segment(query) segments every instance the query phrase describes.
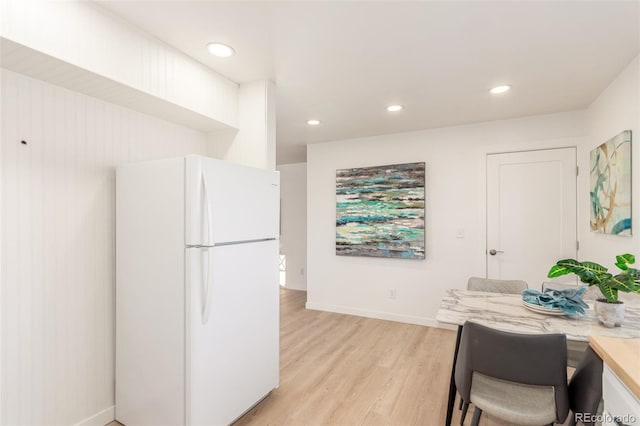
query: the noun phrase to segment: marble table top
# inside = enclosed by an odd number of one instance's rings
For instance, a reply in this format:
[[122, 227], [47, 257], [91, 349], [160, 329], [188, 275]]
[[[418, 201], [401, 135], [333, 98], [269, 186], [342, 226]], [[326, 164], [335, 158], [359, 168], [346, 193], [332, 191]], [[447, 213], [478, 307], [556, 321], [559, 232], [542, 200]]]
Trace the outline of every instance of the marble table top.
[[463, 325], [465, 321], [469, 320], [504, 331], [523, 333], [561, 333], [566, 334], [568, 340], [583, 341], [588, 341], [590, 335], [596, 335], [621, 338], [640, 338], [640, 300], [625, 300], [626, 308], [625, 318], [621, 327], [607, 328], [598, 323], [593, 308], [594, 301], [586, 301], [589, 305], [585, 316], [572, 317], [568, 316], [554, 316], [532, 312], [523, 306], [521, 295], [513, 294], [490, 293], [464, 290], [446, 290], [436, 317], [439, 322], [448, 324]]

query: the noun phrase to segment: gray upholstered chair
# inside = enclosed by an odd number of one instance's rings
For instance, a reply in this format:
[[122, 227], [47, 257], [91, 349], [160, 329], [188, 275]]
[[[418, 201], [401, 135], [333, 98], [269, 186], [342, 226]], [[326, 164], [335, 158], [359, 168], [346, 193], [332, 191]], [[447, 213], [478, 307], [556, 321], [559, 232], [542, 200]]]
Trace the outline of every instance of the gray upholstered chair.
[[[584, 342], [568, 340], [567, 343], [567, 364], [569, 367], [576, 368], [579, 364], [588, 346], [588, 342]], [[547, 289], [562, 290], [573, 288], [580, 288], [581, 286], [573, 284], [550, 282], [542, 282], [542, 291]], [[587, 288], [582, 298], [587, 301], [592, 301], [599, 297], [600, 292], [597, 286], [592, 286]]]
[[[528, 288], [527, 282], [520, 280], [503, 280], [491, 279], [476, 277], [469, 277], [467, 284], [467, 290], [474, 291], [480, 291], [496, 293], [513, 294], [521, 294], [523, 290]], [[462, 418], [463, 422], [466, 414], [466, 407], [462, 401], [460, 401], [459, 409], [465, 409]]]
[[582, 359], [571, 378], [569, 385], [569, 402], [570, 408], [573, 414], [571, 425], [575, 425], [578, 421], [588, 426], [594, 425], [596, 423], [587, 421], [585, 414], [590, 414], [589, 419], [591, 420], [595, 416], [602, 413], [602, 388], [603, 360], [588, 346]]
[[467, 290], [476, 291], [480, 291], [511, 294], [521, 294], [523, 290], [528, 288], [527, 282], [520, 280], [503, 280], [489, 279], [476, 277], [472, 277], [468, 279]]
[[519, 334], [500, 331], [471, 322], [466, 322], [463, 327], [454, 375], [457, 389], [464, 403], [462, 425], [469, 403], [474, 403], [475, 409], [471, 425], [477, 426], [483, 411], [489, 413], [512, 424], [529, 425], [550, 425], [556, 422], [562, 423], [566, 419], [569, 409], [566, 363], [566, 336], [562, 334]]

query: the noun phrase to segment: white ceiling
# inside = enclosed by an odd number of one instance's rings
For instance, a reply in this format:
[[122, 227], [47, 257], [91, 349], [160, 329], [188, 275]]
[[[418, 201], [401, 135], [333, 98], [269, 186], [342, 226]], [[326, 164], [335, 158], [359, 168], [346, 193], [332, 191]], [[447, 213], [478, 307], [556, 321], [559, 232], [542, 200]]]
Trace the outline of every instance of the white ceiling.
[[[306, 144], [311, 143], [586, 108], [640, 51], [640, 1], [512, 1], [349, 2], [141, 1], [111, 0], [99, 4], [233, 80], [240, 82], [269, 78], [277, 83], [277, 132], [278, 164], [305, 160]], [[209, 41], [221, 41], [233, 46], [237, 53], [229, 59], [214, 58], [205, 49]], [[497, 84], [512, 84], [513, 90], [501, 96], [491, 96], [487, 90]], [[398, 102], [406, 107], [401, 113], [386, 113], [385, 105]], [[311, 127], [305, 124], [310, 117], [322, 120], [321, 126]]]

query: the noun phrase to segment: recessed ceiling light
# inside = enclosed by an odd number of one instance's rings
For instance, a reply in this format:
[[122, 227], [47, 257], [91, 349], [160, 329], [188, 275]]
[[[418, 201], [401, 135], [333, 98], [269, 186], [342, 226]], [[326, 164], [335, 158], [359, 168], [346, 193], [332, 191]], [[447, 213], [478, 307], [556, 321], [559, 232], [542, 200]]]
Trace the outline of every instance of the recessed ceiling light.
[[232, 56], [235, 52], [233, 48], [225, 44], [217, 42], [213, 42], [206, 45], [210, 53], [215, 56], [224, 58]]
[[311, 119], [307, 121], [307, 124], [312, 126], [316, 126], [320, 124], [320, 121], [316, 119]]
[[401, 105], [391, 105], [386, 108], [388, 112], [395, 112], [399, 111], [403, 109], [403, 106]]
[[490, 93], [495, 94], [499, 94], [504, 93], [510, 90], [512, 86], [508, 85], [500, 85], [502, 86], [497, 86], [491, 89], [490, 88]]

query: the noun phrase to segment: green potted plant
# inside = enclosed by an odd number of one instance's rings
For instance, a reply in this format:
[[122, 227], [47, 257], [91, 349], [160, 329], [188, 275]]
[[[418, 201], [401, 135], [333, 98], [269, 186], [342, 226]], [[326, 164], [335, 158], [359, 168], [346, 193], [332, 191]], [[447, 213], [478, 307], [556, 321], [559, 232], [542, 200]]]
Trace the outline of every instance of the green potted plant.
[[628, 266], [635, 263], [635, 256], [631, 254], [616, 255], [616, 265], [621, 271], [616, 275], [609, 273], [607, 268], [597, 263], [589, 261], [581, 262], [574, 259], [559, 260], [549, 271], [548, 277], [553, 278], [573, 273], [579, 277], [581, 281], [589, 286], [598, 286], [604, 298], [596, 300], [595, 309], [597, 319], [606, 327], [620, 326], [624, 316], [624, 303], [618, 300], [618, 291], [640, 294], [640, 270]]

